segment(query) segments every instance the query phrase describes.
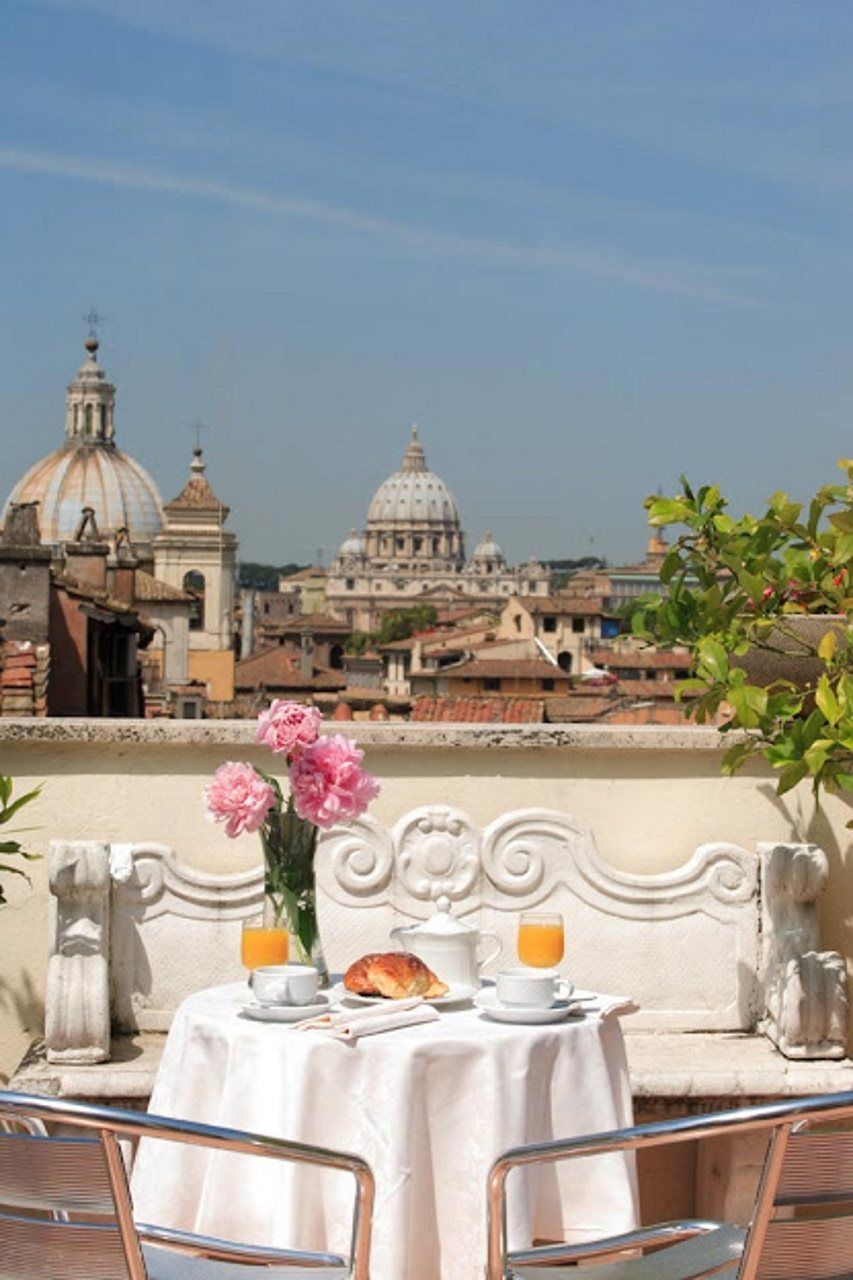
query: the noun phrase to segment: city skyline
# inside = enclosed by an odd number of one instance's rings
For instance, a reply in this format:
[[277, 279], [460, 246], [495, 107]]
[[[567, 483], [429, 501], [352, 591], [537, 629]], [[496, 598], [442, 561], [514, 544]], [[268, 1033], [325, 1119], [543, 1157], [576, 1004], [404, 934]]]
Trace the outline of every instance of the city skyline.
[[248, 18], [218, 0], [172, 6], [153, 0], [141, 11], [123, 0], [9, 0], [0, 85], [6, 124], [0, 139], [7, 288], [0, 353], [7, 419], [2, 487], [61, 442], [63, 389], [79, 362], [82, 316], [92, 301], [103, 311], [101, 358], [118, 388], [117, 442], [150, 470], [166, 498], [179, 490], [199, 418], [212, 481], [229, 505], [245, 559], [308, 562], [322, 545], [326, 560], [364, 515], [371, 493], [398, 464], [411, 422], [418, 420], [432, 468], [453, 488], [470, 539], [493, 526], [510, 561], [600, 553], [613, 563], [638, 557], [646, 539], [642, 497], [687, 472], [694, 482], [718, 481], [737, 509], [758, 509], [777, 487], [806, 499], [847, 452], [853, 381], [848, 293], [852, 12], [844, 5], [713, 4], [591, 7], [580, 3], [415, 5], [256, 3]]

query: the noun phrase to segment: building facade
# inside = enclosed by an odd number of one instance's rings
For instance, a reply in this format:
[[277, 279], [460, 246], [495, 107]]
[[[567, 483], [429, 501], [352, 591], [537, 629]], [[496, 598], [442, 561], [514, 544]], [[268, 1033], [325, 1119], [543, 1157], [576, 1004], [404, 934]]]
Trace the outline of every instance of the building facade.
[[510, 568], [491, 534], [487, 533], [468, 559], [458, 506], [447, 484], [429, 468], [415, 426], [400, 468], [381, 484], [369, 505], [365, 531], [351, 530], [329, 570], [326, 586], [326, 608], [356, 630], [374, 631], [386, 611], [430, 603], [443, 608], [460, 604], [493, 605], [498, 611], [510, 596], [548, 595], [549, 572], [535, 560], [517, 568]]

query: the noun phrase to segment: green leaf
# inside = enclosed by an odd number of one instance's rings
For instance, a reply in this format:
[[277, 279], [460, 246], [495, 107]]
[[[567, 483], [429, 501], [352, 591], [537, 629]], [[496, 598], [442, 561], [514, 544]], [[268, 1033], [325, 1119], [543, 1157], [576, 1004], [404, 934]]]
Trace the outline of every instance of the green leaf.
[[849, 791], [853, 791], [853, 774], [847, 773], [836, 775], [836, 783], [843, 789]]
[[786, 766], [782, 771], [776, 790], [777, 794], [781, 795], [792, 789], [808, 775], [808, 767], [805, 760], [798, 760]]
[[658, 498], [651, 502], [648, 508], [648, 523], [654, 526], [658, 526], [685, 522], [692, 513], [690, 508], [685, 502], [675, 499]]
[[836, 529], [845, 534], [853, 533], [853, 511], [843, 511], [832, 514], [829, 517], [830, 524]]
[[4, 824], [10, 820], [23, 806], [29, 803], [37, 797], [41, 790], [41, 786], [31, 791], [22, 795], [10, 804], [5, 805], [0, 813], [0, 824]]
[[828, 677], [823, 674], [818, 682], [815, 699], [817, 705], [828, 723], [834, 727], [839, 721], [841, 714], [841, 708], [833, 688]]
[[728, 776], [733, 775], [749, 756], [755, 753], [756, 745], [753, 741], [736, 743], [727, 749], [722, 762], [722, 772]]
[[828, 630], [822, 637], [818, 646], [818, 656], [825, 662], [830, 662], [835, 653], [837, 645], [837, 633], [833, 630]]
[[729, 662], [727, 653], [721, 642], [713, 637], [705, 637], [700, 642], [698, 648], [700, 666], [704, 668], [714, 680], [724, 680], [729, 673]]

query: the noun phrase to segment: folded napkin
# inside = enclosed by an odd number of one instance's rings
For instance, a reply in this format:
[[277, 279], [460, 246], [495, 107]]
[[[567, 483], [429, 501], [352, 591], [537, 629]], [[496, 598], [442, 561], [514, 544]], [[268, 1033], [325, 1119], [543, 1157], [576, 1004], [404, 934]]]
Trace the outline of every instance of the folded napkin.
[[638, 1011], [639, 1005], [632, 998], [623, 996], [606, 994], [585, 990], [575, 989], [570, 998], [571, 1003], [577, 1002], [580, 1011], [602, 1017], [612, 1014], [630, 1014]]
[[438, 1010], [417, 998], [406, 998], [355, 1010], [336, 1010], [295, 1023], [292, 1029], [299, 1031], [321, 1031], [338, 1040], [351, 1041], [363, 1036], [433, 1021], [440, 1017]]

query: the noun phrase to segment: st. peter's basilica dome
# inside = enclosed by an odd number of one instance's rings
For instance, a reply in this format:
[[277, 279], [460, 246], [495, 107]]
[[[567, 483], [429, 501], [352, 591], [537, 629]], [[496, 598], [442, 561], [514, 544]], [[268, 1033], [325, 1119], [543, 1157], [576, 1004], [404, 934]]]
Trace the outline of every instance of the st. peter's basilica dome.
[[404, 523], [434, 523], [444, 528], [450, 526], [459, 529], [459, 513], [454, 497], [445, 482], [427, 467], [424, 451], [417, 434], [417, 428], [413, 426], [411, 439], [404, 456], [401, 468], [382, 483], [372, 499], [368, 511], [368, 526]]

